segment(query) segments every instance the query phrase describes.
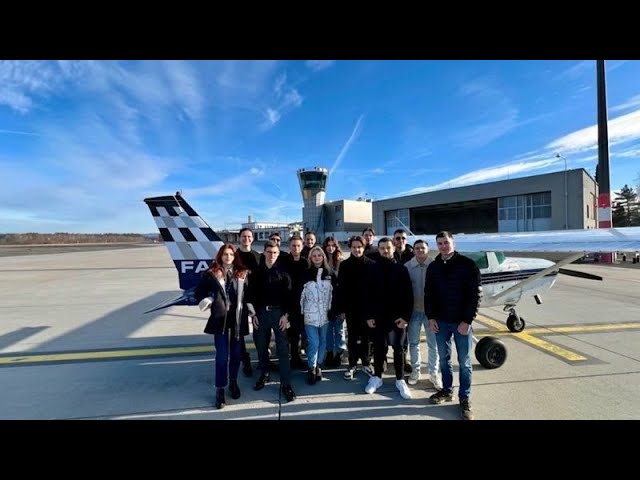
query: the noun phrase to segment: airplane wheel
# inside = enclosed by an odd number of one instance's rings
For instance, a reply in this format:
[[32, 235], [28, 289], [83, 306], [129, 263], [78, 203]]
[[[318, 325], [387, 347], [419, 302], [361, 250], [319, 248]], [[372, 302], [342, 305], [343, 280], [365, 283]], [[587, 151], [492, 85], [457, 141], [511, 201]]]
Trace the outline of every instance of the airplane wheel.
[[475, 354], [477, 359], [482, 366], [488, 369], [493, 369], [501, 367], [507, 359], [507, 352], [506, 347], [502, 341], [495, 337], [488, 336], [481, 339], [477, 344], [475, 350]]
[[524, 318], [519, 316], [516, 314], [509, 314], [506, 324], [508, 328], [511, 332], [517, 333], [523, 331], [525, 327], [525, 322]]

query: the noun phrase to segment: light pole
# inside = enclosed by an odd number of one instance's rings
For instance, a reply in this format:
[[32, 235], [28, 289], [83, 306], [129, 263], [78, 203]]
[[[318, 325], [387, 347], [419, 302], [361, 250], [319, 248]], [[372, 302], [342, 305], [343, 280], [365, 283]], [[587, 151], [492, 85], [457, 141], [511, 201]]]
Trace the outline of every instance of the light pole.
[[568, 229], [568, 187], [567, 166], [567, 162], [566, 157], [557, 153], [556, 158], [562, 158], [564, 161], [564, 196], [565, 218], [565, 229]]

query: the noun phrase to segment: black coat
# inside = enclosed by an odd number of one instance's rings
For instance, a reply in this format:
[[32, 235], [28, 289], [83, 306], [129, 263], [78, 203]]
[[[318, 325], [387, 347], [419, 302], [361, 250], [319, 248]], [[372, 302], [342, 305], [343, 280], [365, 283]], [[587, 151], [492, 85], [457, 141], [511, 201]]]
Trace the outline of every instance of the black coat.
[[368, 287], [367, 291], [368, 297], [365, 307], [365, 319], [376, 319], [376, 326], [382, 326], [385, 330], [389, 331], [393, 328], [395, 319], [401, 318], [409, 323], [413, 309], [413, 290], [408, 270], [401, 264], [389, 259], [381, 257], [379, 261], [369, 267], [367, 279]]
[[354, 321], [365, 322], [364, 313], [366, 300], [367, 276], [368, 269], [375, 262], [367, 257], [363, 256], [359, 258], [351, 256], [340, 263], [340, 273], [337, 278], [337, 284], [334, 293], [335, 314], [345, 313], [349, 321], [356, 320]]
[[[203, 274], [200, 282], [196, 288], [194, 297], [198, 302], [209, 296], [213, 298], [213, 302], [211, 306], [209, 318], [205, 327], [204, 332], [208, 334], [218, 334], [229, 333], [236, 336], [238, 331], [240, 336], [245, 336], [249, 334], [248, 313], [244, 299], [240, 299], [241, 303], [241, 310], [239, 323], [236, 314], [238, 302], [238, 280], [233, 279], [227, 287], [227, 294], [223, 289], [221, 283], [208, 271]], [[249, 276], [244, 280], [244, 293], [247, 289]]]
[[424, 301], [427, 318], [456, 324], [462, 322], [471, 324], [477, 314], [481, 292], [481, 276], [479, 268], [473, 260], [455, 251], [450, 260], [444, 261], [440, 253], [428, 267], [425, 278], [425, 294]]

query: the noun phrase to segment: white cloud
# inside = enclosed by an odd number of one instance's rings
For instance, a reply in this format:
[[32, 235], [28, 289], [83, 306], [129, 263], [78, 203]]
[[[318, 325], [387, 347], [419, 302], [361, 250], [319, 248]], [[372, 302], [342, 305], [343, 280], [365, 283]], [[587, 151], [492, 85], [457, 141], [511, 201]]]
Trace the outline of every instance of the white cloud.
[[633, 108], [638, 107], [640, 106], [640, 95], [636, 95], [625, 102], [609, 109], [611, 112], [615, 112], [629, 109]]
[[323, 70], [332, 66], [335, 62], [334, 60], [307, 60], [306, 65], [310, 70], [315, 71], [319, 71]]

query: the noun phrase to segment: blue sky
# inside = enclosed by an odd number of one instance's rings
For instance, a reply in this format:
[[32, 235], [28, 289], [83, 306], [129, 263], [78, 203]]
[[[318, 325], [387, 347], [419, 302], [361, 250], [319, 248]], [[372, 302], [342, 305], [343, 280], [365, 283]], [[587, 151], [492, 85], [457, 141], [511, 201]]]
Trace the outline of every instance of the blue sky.
[[[155, 226], [142, 199], [147, 196], [172, 194], [178, 189], [215, 229], [237, 229], [250, 213], [257, 221], [301, 221], [302, 202], [295, 171], [303, 167], [323, 166], [331, 170], [326, 199], [387, 198], [399, 195], [563, 170], [565, 157], [568, 168], [584, 168], [593, 175], [597, 161], [596, 61], [336, 61], [0, 61], [0, 232], [155, 232]], [[606, 61], [612, 191], [627, 183], [636, 186], [640, 172], [640, 61]]]

